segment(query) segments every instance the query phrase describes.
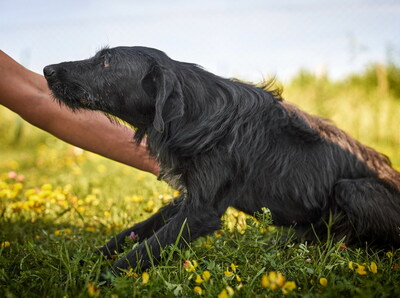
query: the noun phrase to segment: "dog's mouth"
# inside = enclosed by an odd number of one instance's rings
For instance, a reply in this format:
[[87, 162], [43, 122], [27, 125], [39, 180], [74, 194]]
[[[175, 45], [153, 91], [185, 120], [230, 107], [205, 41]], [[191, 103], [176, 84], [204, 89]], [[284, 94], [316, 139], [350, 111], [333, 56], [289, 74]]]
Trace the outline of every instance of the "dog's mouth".
[[[49, 88], [52, 92], [52, 96], [58, 101], [74, 109], [84, 108], [86, 109], [90, 109], [92, 105], [88, 94], [82, 90], [78, 92], [70, 92], [70, 88], [58, 81], [52, 80], [48, 80], [48, 84]], [[82, 89], [77, 85], [72, 89]]]

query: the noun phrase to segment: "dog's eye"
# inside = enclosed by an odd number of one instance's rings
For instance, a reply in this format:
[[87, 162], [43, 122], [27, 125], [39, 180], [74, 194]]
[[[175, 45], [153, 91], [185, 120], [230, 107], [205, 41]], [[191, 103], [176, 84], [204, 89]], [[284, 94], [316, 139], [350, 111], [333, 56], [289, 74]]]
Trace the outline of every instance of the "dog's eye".
[[106, 68], [110, 66], [109, 59], [104, 59], [102, 63], [102, 65], [105, 69]]
[[102, 58], [102, 60], [101, 65], [105, 68], [109, 67], [110, 65], [110, 55], [104, 55]]

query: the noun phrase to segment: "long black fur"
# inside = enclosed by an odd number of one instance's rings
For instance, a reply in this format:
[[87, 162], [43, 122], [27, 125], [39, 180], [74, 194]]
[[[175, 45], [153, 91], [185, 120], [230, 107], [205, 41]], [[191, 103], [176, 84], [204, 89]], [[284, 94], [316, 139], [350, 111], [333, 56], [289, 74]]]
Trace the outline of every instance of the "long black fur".
[[[366, 242], [377, 245], [400, 246], [400, 174], [392, 168], [388, 158], [355, 140], [326, 120], [306, 113], [281, 99], [276, 93], [241, 82], [219, 77], [204, 70], [197, 65], [175, 61], [156, 49], [141, 47], [118, 47], [100, 51], [91, 59], [46, 66], [44, 72], [54, 96], [73, 109], [99, 110], [119, 118], [137, 128], [135, 137], [138, 142], [146, 135], [150, 152], [161, 164], [163, 178], [175, 182], [182, 195], [148, 219], [126, 230], [108, 242], [100, 251], [108, 257], [121, 250], [121, 244], [132, 231], [148, 244], [157, 262], [162, 248], [175, 242], [182, 227], [181, 245], [220, 228], [221, 218], [227, 207], [232, 206], [251, 215], [267, 206], [276, 225], [293, 226], [303, 239], [323, 238], [327, 231], [327, 223], [333, 218], [332, 232], [336, 239], [344, 237], [347, 244]], [[114, 265], [115, 271], [139, 265], [143, 268], [151, 265], [144, 241]]]

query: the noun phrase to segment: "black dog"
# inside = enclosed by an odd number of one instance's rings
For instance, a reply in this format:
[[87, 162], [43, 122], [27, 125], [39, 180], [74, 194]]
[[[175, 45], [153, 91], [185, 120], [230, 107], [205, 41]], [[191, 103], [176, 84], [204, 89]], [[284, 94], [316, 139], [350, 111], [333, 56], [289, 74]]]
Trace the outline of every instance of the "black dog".
[[[382, 245], [400, 246], [400, 174], [394, 170], [385, 156], [361, 144], [324, 119], [310, 115], [283, 101], [277, 93], [236, 81], [218, 77], [193, 64], [174, 61], [158, 50], [142, 47], [120, 47], [101, 50], [91, 59], [48, 66], [44, 68], [44, 74], [55, 97], [73, 109], [99, 110], [117, 117], [137, 128], [135, 137], [138, 142], [146, 135], [149, 149], [162, 166], [163, 177], [175, 181], [182, 191], [182, 195], [148, 219], [119, 234], [99, 250], [108, 257], [120, 251], [123, 240], [133, 231], [142, 240], [146, 239], [155, 261], [159, 258], [161, 249], [177, 240], [181, 232], [180, 245], [220, 229], [221, 216], [229, 205], [252, 215], [263, 207], [270, 208], [275, 225], [295, 226], [296, 231], [307, 240], [315, 234], [322, 239], [327, 231], [327, 223], [333, 221], [331, 229], [337, 240], [346, 237], [346, 243], [366, 242]], [[142, 242], [114, 265], [115, 272], [131, 266], [148, 267], [152, 261], [146, 250], [146, 244]]]

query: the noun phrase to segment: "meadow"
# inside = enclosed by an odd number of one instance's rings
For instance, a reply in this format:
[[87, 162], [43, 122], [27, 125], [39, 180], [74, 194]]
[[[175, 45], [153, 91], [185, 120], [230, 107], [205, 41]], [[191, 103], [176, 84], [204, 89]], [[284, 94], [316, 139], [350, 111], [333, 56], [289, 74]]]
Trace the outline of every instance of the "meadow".
[[[308, 297], [400, 297], [400, 250], [374, 250], [367, 247], [348, 247], [345, 242], [294, 243], [291, 232], [275, 227], [266, 208], [256, 219], [230, 208], [224, 216], [224, 228], [211, 235], [199, 239], [183, 250], [171, 245], [163, 252], [161, 264], [143, 272], [136, 269], [127, 271], [125, 276], [115, 278], [111, 286], [103, 286], [96, 282], [101, 272], [109, 267], [112, 262], [100, 258], [91, 252], [121, 230], [148, 217], [176, 195], [177, 191], [148, 174], [69, 145], [31, 126], [3, 107], [0, 109], [0, 297], [158, 297], [162, 296], [249, 297], [303, 296]], [[304, 70], [284, 86], [283, 97], [305, 110], [331, 119], [340, 127], [364, 143], [388, 155], [396, 168], [400, 171], [400, 68], [390, 63], [386, 65], [371, 64], [364, 72], [333, 81], [324, 75], [317, 76]], [[126, 249], [136, 246], [135, 239], [128, 239]]]

